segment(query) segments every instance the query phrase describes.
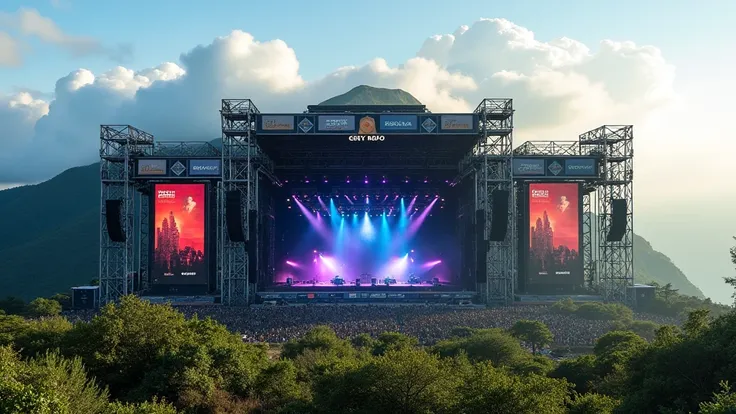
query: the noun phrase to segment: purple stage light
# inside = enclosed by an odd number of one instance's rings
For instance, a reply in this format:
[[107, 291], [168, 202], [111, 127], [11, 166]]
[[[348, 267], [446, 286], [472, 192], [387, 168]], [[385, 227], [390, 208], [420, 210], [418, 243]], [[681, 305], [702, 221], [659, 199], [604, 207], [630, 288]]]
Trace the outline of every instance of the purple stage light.
[[425, 179], [425, 180], [422, 182], [426, 184], [426, 183], [429, 181]]
[[386, 184], [386, 179], [383, 179], [381, 183], [384, 184]]
[[366, 180], [368, 179], [364, 180], [364, 184], [368, 184], [368, 180]]
[[286, 260], [286, 264], [292, 267], [299, 267], [299, 265], [295, 262], [288, 260]]
[[310, 183], [310, 180], [306, 179], [308, 180], [305, 180], [305, 183]]

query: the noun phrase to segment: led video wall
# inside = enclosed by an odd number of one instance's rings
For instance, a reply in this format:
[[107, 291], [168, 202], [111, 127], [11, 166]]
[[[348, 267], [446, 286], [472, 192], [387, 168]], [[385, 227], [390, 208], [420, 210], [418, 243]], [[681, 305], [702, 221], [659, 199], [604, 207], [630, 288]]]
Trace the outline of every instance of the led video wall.
[[579, 285], [583, 283], [583, 259], [581, 253], [582, 229], [582, 212], [580, 188], [579, 183], [529, 183], [527, 198], [528, 238], [526, 262], [527, 283], [545, 285]]
[[168, 183], [166, 184], [155, 184], [153, 188], [153, 249], [151, 271], [151, 282], [155, 285], [206, 285], [208, 281], [207, 232], [207, 190], [205, 183]]

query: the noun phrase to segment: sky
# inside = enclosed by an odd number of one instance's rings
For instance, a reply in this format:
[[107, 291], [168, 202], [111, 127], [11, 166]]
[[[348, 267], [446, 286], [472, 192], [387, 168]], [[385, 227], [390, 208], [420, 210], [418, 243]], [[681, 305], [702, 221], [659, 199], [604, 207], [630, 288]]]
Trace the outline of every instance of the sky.
[[129, 123], [165, 139], [211, 139], [219, 136], [217, 111], [220, 98], [252, 98], [262, 111], [297, 111], [361, 84], [406, 89], [434, 111], [462, 112], [473, 109], [483, 97], [514, 97], [517, 145], [527, 140], [569, 140], [602, 124], [633, 124], [635, 137], [635, 231], [670, 257], [706, 295], [720, 301], [730, 301], [721, 277], [735, 274], [727, 254], [736, 233], [736, 221], [729, 219], [736, 208], [733, 157], [736, 147], [729, 121], [735, 108], [736, 29], [730, 18], [736, 14], [736, 1], [699, 2], [671, 0], [629, 1], [438, 1], [306, 2], [290, 1], [267, 2], [174, 0], [111, 2], [80, 0], [0, 1], [0, 187], [43, 181], [72, 166], [93, 163], [97, 157], [99, 123]]

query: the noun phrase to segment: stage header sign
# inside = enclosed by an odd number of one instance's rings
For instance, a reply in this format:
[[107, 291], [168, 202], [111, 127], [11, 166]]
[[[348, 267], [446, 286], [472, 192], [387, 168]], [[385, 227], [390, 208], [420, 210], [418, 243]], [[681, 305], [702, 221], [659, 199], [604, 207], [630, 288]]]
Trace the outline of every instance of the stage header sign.
[[404, 114], [391, 113], [384, 114], [368, 113], [364, 114], [280, 114], [258, 115], [256, 126], [257, 135], [357, 135], [361, 136], [402, 135], [454, 135], [477, 134], [479, 130], [478, 116], [474, 114]]
[[294, 116], [284, 115], [265, 115], [261, 117], [260, 124], [262, 130], [267, 131], [292, 132], [296, 131], [295, 130]]
[[514, 158], [512, 164], [513, 174], [516, 179], [548, 179], [571, 178], [590, 178], [598, 176], [598, 164], [596, 158], [572, 157], [537, 157], [533, 158]]
[[198, 178], [204, 179], [211, 178], [216, 178], [222, 176], [221, 160], [213, 158], [209, 159], [188, 159], [184, 158], [172, 159], [149, 159], [143, 158], [137, 160], [136, 177], [143, 179], [175, 179]]

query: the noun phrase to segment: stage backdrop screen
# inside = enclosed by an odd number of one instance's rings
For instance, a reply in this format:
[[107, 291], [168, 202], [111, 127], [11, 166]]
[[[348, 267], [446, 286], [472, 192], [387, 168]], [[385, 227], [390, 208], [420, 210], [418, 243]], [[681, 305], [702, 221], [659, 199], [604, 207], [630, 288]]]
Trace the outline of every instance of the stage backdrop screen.
[[208, 283], [206, 245], [206, 185], [197, 183], [182, 183], [180, 184], [155, 184], [153, 193], [154, 239], [153, 261], [151, 270], [153, 284], [191, 285]]
[[527, 281], [532, 284], [583, 284], [583, 267], [581, 253], [581, 212], [579, 184], [575, 183], [530, 183], [528, 191], [529, 240], [527, 256]]

